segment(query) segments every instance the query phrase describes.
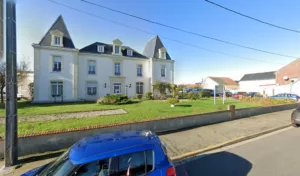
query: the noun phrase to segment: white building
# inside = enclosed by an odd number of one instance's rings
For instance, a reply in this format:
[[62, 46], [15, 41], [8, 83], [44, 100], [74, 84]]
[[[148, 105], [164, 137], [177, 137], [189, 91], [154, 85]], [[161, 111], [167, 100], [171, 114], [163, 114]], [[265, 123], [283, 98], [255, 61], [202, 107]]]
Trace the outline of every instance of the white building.
[[62, 17], [60, 15], [58, 18], [38, 44], [33, 44], [34, 52], [34, 102], [72, 101], [89, 100], [95, 100], [100, 97], [110, 94], [125, 94], [130, 97], [134, 97], [138, 94], [144, 94], [149, 91], [152, 91], [152, 84], [157, 81], [174, 83], [174, 61], [170, 58], [169, 54], [158, 36], [156, 36], [146, 44], [143, 54], [139, 53], [133, 49], [127, 46], [123, 46], [123, 43], [118, 39], [113, 40], [111, 44], [96, 42], [81, 49], [76, 49]]
[[269, 72], [257, 73], [246, 74], [242, 77], [240, 81], [239, 80], [240, 91], [249, 92], [259, 92], [262, 94], [269, 96], [271, 96], [275, 94], [276, 80], [276, 76], [274, 71]]
[[239, 86], [238, 83], [237, 83], [233, 80], [227, 77], [213, 77], [212, 76], [205, 78], [205, 79], [202, 84], [202, 88], [205, 89], [213, 89], [211, 90], [215, 89], [215, 86], [219, 85], [223, 85], [225, 88], [225, 90], [237, 90]]

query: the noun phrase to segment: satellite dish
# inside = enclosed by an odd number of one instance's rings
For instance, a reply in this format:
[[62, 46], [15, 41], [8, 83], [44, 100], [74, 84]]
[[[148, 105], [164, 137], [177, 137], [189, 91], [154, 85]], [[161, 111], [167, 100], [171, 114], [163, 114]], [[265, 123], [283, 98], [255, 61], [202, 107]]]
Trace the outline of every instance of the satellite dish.
[[289, 78], [288, 76], [283, 76], [283, 78], [286, 82]]

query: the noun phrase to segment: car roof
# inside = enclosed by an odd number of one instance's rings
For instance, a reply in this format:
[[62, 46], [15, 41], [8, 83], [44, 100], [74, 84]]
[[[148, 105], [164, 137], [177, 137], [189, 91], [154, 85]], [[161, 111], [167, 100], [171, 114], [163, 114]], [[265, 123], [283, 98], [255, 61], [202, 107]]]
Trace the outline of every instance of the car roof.
[[69, 155], [69, 159], [75, 164], [81, 164], [110, 157], [122, 155], [127, 153], [131, 153], [144, 150], [154, 149], [160, 142], [158, 136], [154, 133], [150, 131], [128, 131], [124, 132], [118, 132], [102, 134], [94, 136], [87, 137], [81, 140], [76, 143], [70, 148]]

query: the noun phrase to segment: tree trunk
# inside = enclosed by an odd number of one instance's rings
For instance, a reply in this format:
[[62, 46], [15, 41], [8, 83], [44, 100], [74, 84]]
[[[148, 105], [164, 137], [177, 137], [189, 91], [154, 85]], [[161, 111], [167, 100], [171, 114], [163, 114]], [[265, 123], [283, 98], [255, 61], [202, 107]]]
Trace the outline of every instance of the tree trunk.
[[4, 87], [1, 87], [0, 94], [1, 92], [1, 102], [3, 105], [4, 101], [3, 96], [3, 91]]

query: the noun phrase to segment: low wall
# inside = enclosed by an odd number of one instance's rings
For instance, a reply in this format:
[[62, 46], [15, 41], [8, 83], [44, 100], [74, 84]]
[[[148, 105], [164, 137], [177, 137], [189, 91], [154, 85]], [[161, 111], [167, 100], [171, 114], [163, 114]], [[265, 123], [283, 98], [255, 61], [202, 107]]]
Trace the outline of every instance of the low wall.
[[[85, 137], [93, 135], [111, 132], [131, 130], [151, 130], [156, 132], [160, 132], [176, 130], [187, 128], [212, 124], [224, 122], [236, 119], [244, 118], [256, 115], [279, 111], [291, 109], [295, 108], [300, 104], [290, 104], [288, 105], [273, 106], [267, 107], [251, 108], [239, 109], [235, 111], [235, 117], [232, 117], [230, 111], [222, 111], [210, 113], [167, 118], [148, 121], [144, 121], [135, 123], [123, 124], [107, 126], [93, 126], [88, 128], [84, 128], [76, 129], [55, 131], [39, 133], [40, 134], [21, 135], [18, 139], [18, 144], [19, 156], [23, 156], [31, 154], [39, 153], [58, 150], [70, 147], [73, 144], [79, 140]], [[3, 138], [0, 142], [0, 157], [3, 158], [4, 154], [4, 142]]]

